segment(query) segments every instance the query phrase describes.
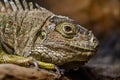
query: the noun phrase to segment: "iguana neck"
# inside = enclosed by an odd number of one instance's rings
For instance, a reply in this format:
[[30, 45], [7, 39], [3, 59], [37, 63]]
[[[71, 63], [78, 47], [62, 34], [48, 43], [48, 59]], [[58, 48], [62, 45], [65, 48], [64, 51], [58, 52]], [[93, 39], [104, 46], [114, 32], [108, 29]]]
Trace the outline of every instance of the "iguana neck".
[[27, 55], [26, 53], [30, 50], [31, 50], [32, 47], [34, 43], [34, 38], [35, 40], [36, 35], [41, 28], [44, 24], [47, 18], [54, 14], [47, 10], [43, 8], [39, 9], [35, 9], [28, 11], [30, 10], [19, 10], [11, 13], [7, 12], [0, 13], [0, 33], [1, 31], [0, 35], [1, 45], [4, 49], [6, 49], [5, 51], [9, 53], [12, 53], [20, 55]]

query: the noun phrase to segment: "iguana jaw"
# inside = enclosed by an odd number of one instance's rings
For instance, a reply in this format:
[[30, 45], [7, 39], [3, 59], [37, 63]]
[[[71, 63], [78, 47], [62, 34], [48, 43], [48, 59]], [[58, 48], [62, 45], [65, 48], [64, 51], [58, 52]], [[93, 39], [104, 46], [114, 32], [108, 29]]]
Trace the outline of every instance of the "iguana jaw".
[[51, 45], [52, 46], [44, 45], [40, 45], [37, 50], [37, 47], [36, 50], [39, 54], [40, 52], [40, 56], [36, 56], [39, 58], [43, 61], [46, 62], [52, 63], [57, 65], [61, 65], [72, 62], [76, 61], [77, 62], [85, 62], [89, 60], [95, 53], [95, 51], [91, 50], [86, 50], [80, 51], [81, 49], [78, 50], [77, 48], [76, 51], [73, 47], [73, 49], [70, 48], [68, 49], [64, 47], [65, 48], [55, 48]]
[[[44, 56], [41, 56], [44, 58], [43, 61], [47, 61], [46, 60], [51, 63], [57, 64], [58, 65], [62, 65], [69, 62], [73, 62], [76, 61], [81, 62], [85, 61], [85, 62], [89, 60], [93, 55], [95, 55], [96, 50], [98, 43], [99, 42], [95, 39], [96, 41], [93, 42], [90, 38], [90, 41], [86, 42], [88, 41], [83, 42], [85, 41], [77, 41], [73, 39], [67, 39], [64, 41], [63, 41], [64, 39], [61, 39], [60, 42], [58, 38], [58, 40], [55, 39], [50, 41], [50, 38], [48, 41], [47, 37], [41, 44], [43, 49], [47, 51], [43, 52], [44, 54], [45, 52]], [[91, 38], [95, 38], [96, 37], [92, 36]], [[92, 35], [94, 34], [90, 34]], [[60, 35], [59, 36], [60, 38]]]

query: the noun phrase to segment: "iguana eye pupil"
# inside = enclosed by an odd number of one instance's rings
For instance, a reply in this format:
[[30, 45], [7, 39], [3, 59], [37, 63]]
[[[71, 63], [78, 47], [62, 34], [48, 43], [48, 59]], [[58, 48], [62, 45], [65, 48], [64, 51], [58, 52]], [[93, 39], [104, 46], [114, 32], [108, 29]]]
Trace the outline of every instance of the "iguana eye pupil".
[[64, 32], [71, 33], [72, 32], [72, 28], [69, 26], [64, 26], [63, 28]]

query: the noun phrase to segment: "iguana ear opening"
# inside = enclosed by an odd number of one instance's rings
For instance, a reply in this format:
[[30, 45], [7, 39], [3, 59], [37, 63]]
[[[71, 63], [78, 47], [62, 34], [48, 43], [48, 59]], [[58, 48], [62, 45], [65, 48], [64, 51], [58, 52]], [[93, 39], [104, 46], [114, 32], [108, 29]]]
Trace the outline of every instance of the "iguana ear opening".
[[41, 40], [45, 39], [46, 35], [46, 32], [43, 30], [42, 29], [39, 33], [39, 35]]

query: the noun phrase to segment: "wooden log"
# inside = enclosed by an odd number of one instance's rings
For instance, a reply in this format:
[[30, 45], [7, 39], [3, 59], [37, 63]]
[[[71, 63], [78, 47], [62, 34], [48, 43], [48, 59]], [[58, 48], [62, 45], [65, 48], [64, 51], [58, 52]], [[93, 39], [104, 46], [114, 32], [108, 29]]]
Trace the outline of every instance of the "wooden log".
[[34, 68], [30, 68], [22, 67], [17, 65], [11, 64], [0, 64], [0, 80], [54, 80], [59, 76], [56, 74], [43, 69], [37, 70], [39, 69]]

